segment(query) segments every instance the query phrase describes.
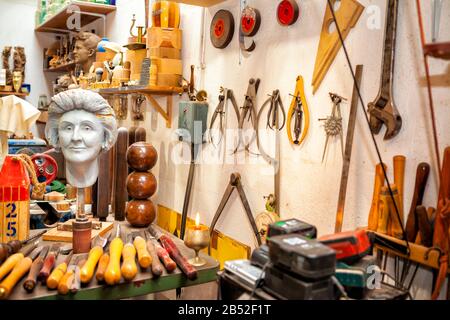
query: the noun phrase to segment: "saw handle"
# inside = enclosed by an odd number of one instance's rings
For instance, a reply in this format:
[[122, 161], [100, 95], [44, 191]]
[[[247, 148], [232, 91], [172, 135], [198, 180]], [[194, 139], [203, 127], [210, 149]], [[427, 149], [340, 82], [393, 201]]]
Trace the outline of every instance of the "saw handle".
[[189, 280], [195, 280], [197, 277], [197, 271], [187, 260], [181, 253], [173, 241], [166, 235], [162, 235], [159, 240], [161, 241], [162, 245], [167, 251], [172, 259], [175, 261], [180, 268], [186, 275]]
[[95, 268], [103, 253], [103, 248], [100, 246], [95, 246], [90, 250], [89, 255], [87, 260], [82, 267], [80, 271], [80, 279], [81, 283], [89, 283], [91, 280], [94, 274]]
[[147, 248], [149, 252], [152, 257], [152, 263], [151, 267], [153, 276], [156, 277], [160, 277], [163, 272], [163, 267], [161, 263], [158, 258], [158, 256], [156, 252], [156, 249], [154, 245], [152, 240], [148, 240], [147, 243]]
[[55, 264], [56, 260], [57, 253], [55, 252], [50, 252], [45, 259], [43, 263], [43, 265], [38, 275], [38, 281], [42, 282], [44, 284], [49, 276]]
[[19, 261], [15, 266], [9, 275], [4, 279], [0, 285], [0, 299], [7, 299], [14, 287], [17, 283], [30, 269], [32, 265], [33, 261], [30, 257], [26, 257]]

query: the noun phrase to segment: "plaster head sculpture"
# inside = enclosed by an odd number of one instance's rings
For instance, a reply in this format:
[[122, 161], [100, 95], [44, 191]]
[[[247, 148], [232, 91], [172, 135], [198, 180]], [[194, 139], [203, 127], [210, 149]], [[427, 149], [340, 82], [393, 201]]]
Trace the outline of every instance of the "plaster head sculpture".
[[13, 74], [13, 87], [16, 92], [20, 92], [23, 80], [22, 73], [21, 71], [14, 71]]
[[113, 110], [105, 99], [98, 94], [88, 90], [78, 89], [72, 89], [58, 94], [53, 97], [48, 110], [48, 121], [45, 130], [46, 137], [49, 142], [57, 151], [61, 150], [64, 155], [66, 163], [66, 178], [70, 184], [78, 188], [85, 188], [91, 186], [96, 182], [98, 174], [98, 157], [100, 153], [108, 151], [114, 144], [117, 138], [117, 125], [115, 115]]
[[75, 62], [76, 64], [80, 65], [84, 73], [84, 74], [88, 74], [89, 70], [91, 66], [95, 60], [96, 51], [98, 43], [101, 41], [101, 38], [96, 35], [92, 33], [86, 32], [80, 32], [75, 39], [75, 46], [73, 51]]

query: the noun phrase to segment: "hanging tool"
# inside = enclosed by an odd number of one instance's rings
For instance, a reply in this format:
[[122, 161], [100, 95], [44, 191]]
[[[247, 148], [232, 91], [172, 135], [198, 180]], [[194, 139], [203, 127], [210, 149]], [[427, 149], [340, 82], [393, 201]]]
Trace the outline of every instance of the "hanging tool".
[[230, 11], [221, 9], [221, 10], [217, 11], [213, 18], [211, 22], [210, 29], [210, 38], [211, 42], [215, 48], [222, 49], [226, 48], [233, 38], [235, 25], [234, 24], [234, 17]]
[[67, 255], [67, 256], [61, 264], [60, 264], [55, 268], [47, 279], [46, 283], [48, 289], [56, 289], [62, 278], [67, 271], [68, 266], [73, 255], [73, 253], [71, 253]]
[[[313, 93], [316, 92], [334, 60], [342, 45], [340, 38], [342, 35], [342, 41], [346, 38], [350, 31], [357, 23], [364, 9], [364, 8], [357, 0], [341, 0], [339, 9], [332, 13], [329, 5], [326, 8], [325, 15], [323, 21], [319, 44], [317, 54], [312, 81]], [[330, 32], [330, 27], [334, 22], [336, 21], [340, 28], [340, 32], [336, 31]], [[338, 0], [331, 0], [331, 6], [334, 6]]]
[[108, 265], [104, 275], [105, 280], [108, 285], [113, 285], [119, 283], [121, 278], [121, 271], [120, 264], [122, 252], [124, 246], [123, 242], [121, 238], [121, 228], [119, 222], [116, 228], [116, 232], [115, 237], [110, 244], [109, 253], [110, 257]]
[[340, 188], [336, 216], [335, 229], [335, 233], [340, 233], [342, 230], [343, 221], [347, 187], [350, 165], [352, 150], [354, 133], [356, 124], [358, 106], [358, 102], [359, 104], [356, 87], [360, 87], [362, 77], [363, 67], [362, 65], [356, 65], [356, 83], [354, 83], [354, 87], [352, 97], [349, 120], [348, 122], [345, 149], [345, 151], [342, 168]]
[[103, 249], [108, 241], [108, 239], [99, 235], [92, 241], [92, 247], [89, 253], [88, 258], [84, 265], [80, 268], [80, 281], [83, 283], [89, 283], [93, 277], [96, 266], [104, 252]]
[[247, 121], [251, 121], [252, 126], [256, 133], [256, 128], [257, 114], [256, 110], [257, 106], [256, 101], [257, 92], [260, 84], [260, 79], [256, 79], [250, 78], [249, 83], [243, 106], [241, 107], [242, 111], [239, 117], [239, 124], [238, 128], [239, 134], [239, 139], [238, 144], [235, 149], [233, 153], [234, 154], [237, 152], [242, 142], [243, 143], [246, 151], [249, 151], [249, 147], [251, 143], [256, 139], [255, 135], [253, 134], [249, 142], [246, 145], [243, 140], [243, 136], [242, 136], [244, 128], [244, 123], [247, 116], [248, 115]]
[[154, 237], [150, 235], [149, 231], [146, 230], [144, 233], [146, 240], [146, 242], [147, 248], [152, 258], [151, 270], [154, 278], [161, 276], [163, 272], [163, 267], [161, 263], [158, 258], [158, 256], [156, 252], [155, 245], [153, 242]]
[[[302, 76], [298, 76], [296, 80], [296, 87], [294, 92], [291, 96], [293, 97], [287, 116], [287, 132], [288, 138], [291, 143], [296, 145], [300, 145], [305, 139], [309, 129], [309, 125], [310, 117], [309, 110], [304, 91], [304, 82]], [[294, 128], [292, 132], [292, 118], [294, 118]], [[292, 134], [294, 133], [294, 139]]]
[[123, 247], [122, 254], [122, 260], [123, 260], [121, 268], [121, 273], [123, 277], [126, 281], [130, 281], [134, 279], [137, 274], [137, 266], [135, 261], [136, 255], [136, 249], [133, 244], [133, 240], [132, 233], [128, 232], [126, 236], [126, 242]]
[[172, 240], [167, 235], [163, 234], [154, 228], [150, 225], [148, 229], [151, 235], [161, 242], [162, 246], [166, 249], [170, 256], [177, 264], [180, 268], [186, 275], [189, 280], [195, 280], [197, 277], [197, 271], [187, 260], [181, 253], [178, 248]]
[[436, 42], [437, 41], [439, 37], [440, 21], [442, 6], [442, 0], [433, 0], [433, 4], [432, 23], [432, 42]]
[[342, 155], [344, 158], [343, 143], [343, 137], [342, 118], [340, 109], [340, 105], [343, 100], [346, 101], [346, 99], [339, 96], [333, 93], [329, 93], [331, 99], [333, 103], [333, 107], [332, 112], [330, 116], [324, 119], [319, 119], [319, 121], [325, 121], [324, 129], [325, 127], [326, 138], [324, 150], [322, 158], [322, 163], [324, 160], [330, 136], [333, 137], [339, 135], [340, 139], [341, 149]]
[[36, 248], [30, 253], [28, 250], [33, 247], [27, 248], [27, 251], [29, 252], [24, 252], [26, 256], [17, 263], [9, 274], [0, 284], [0, 300], [8, 298], [8, 297], [16, 285], [24, 275], [26, 275], [30, 269], [34, 260], [38, 257], [43, 248], [42, 246]]
[[[428, 217], [427, 209], [424, 206], [420, 205], [415, 208], [415, 214], [417, 222], [417, 226], [418, 232], [420, 236], [420, 243], [418, 244], [421, 244], [426, 247], [432, 247], [433, 243], [433, 227]], [[415, 239], [411, 241], [415, 241], [417, 239]]]
[[259, 247], [262, 243], [261, 236], [256, 225], [256, 223], [251, 210], [241, 182], [241, 177], [239, 173], [231, 173], [230, 180], [217, 210], [213, 218], [212, 222], [210, 226], [210, 235], [212, 239], [215, 226], [227, 203], [231, 195], [236, 188], [240, 198], [245, 210], [248, 219], [250, 223]]
[[72, 256], [72, 257], [65, 273], [59, 282], [57, 287], [58, 291], [58, 293], [62, 295], [66, 295], [70, 292], [70, 288], [74, 279], [76, 269], [81, 257], [82, 256], [78, 255], [76, 256]]
[[49, 250], [49, 246], [47, 245], [48, 246], [44, 246], [40, 252], [39, 256], [33, 261], [29, 271], [28, 275], [23, 284], [23, 288], [29, 293], [33, 291], [36, 286], [37, 281], [39, 272], [43, 266], [45, 257], [46, 257]]
[[60, 244], [55, 244], [51, 246], [51, 247], [43, 262], [42, 268], [40, 270], [38, 275], [37, 280], [43, 284], [45, 284], [48, 277], [54, 266], [57, 257], [60, 251]]
[[413, 242], [415, 241], [417, 236], [418, 230], [418, 218], [416, 214], [416, 208], [422, 205], [423, 197], [430, 170], [430, 165], [426, 163], [420, 163], [417, 168], [416, 172], [416, 176], [414, 190], [411, 204], [406, 224], [406, 232], [408, 241]]
[[152, 261], [153, 259], [150, 253], [148, 252], [147, 247], [146, 240], [138, 234], [134, 232], [134, 235], [133, 233], [134, 239], [133, 243], [136, 250], [137, 251], [138, 261], [141, 268], [145, 269], [152, 265]]
[[[383, 169], [379, 163], [376, 166], [374, 182], [374, 188], [372, 202], [371, 207], [369, 212], [368, 225], [368, 230], [377, 231], [379, 218], [380, 206], [380, 200], [379, 202], [380, 197], [381, 189], [384, 185]], [[387, 165], [383, 164], [385, 172], [387, 170]]]
[[22, 241], [16, 240], [12, 240], [6, 243], [1, 243], [0, 246], [0, 264], [4, 262], [8, 257], [18, 252], [23, 246], [40, 237], [48, 230], [43, 230], [28, 238]]
[[386, 132], [384, 138], [386, 140], [393, 138], [398, 134], [402, 126], [402, 119], [398, 112], [394, 102], [393, 85], [394, 78], [395, 50], [398, 10], [398, 0], [388, 0], [385, 37], [382, 67], [381, 78], [381, 85], [379, 93], [375, 100], [368, 105], [368, 111], [370, 115], [370, 123], [371, 131], [375, 134], [379, 133], [384, 122], [386, 126]]
[[399, 205], [398, 209], [400, 218], [400, 222], [403, 226], [404, 212], [403, 207], [404, 207], [403, 203], [404, 185], [404, 180], [406, 160], [406, 157], [401, 155], [397, 155], [393, 157], [394, 179], [394, 183], [397, 187], [398, 191]]
[[[239, 123], [239, 109], [234, 95], [233, 90], [222, 87], [220, 87], [219, 103], [215, 110], [211, 119], [209, 130], [210, 132], [210, 140], [213, 145], [217, 147], [223, 139], [226, 139], [226, 128], [227, 130], [226, 122], [227, 116], [226, 116], [228, 104], [228, 100], [230, 100], [232, 104], [237, 118]], [[218, 118], [219, 119], [219, 130], [220, 138], [218, 142], [214, 143], [211, 133], [214, 127], [214, 124]], [[226, 146], [226, 141], [224, 140], [225, 148]], [[223, 122], [225, 117], [225, 123]]]
[[255, 35], [258, 31], [261, 24], [261, 16], [259, 10], [255, 8], [251, 7], [247, 5], [241, 12], [241, 19], [239, 35], [240, 49], [245, 52], [249, 52], [253, 51], [256, 47], [256, 43], [252, 40], [251, 45], [246, 49], [245, 42], [245, 37], [251, 37]]
[[277, 19], [280, 24], [284, 26], [289, 26], [295, 23], [297, 20], [299, 16], [299, 11], [300, 11], [296, 1], [294, 0], [283, 0], [278, 4], [277, 11]]

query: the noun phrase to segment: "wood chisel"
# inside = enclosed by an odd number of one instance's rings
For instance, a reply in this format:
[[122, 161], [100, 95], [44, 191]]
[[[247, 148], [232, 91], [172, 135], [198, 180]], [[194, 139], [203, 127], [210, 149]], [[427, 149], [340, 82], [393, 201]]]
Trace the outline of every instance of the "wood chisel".
[[120, 224], [117, 224], [116, 234], [115, 238], [111, 242], [109, 250], [109, 256], [110, 254], [109, 262], [104, 275], [104, 278], [107, 284], [112, 285], [116, 284], [120, 282], [121, 276], [120, 264], [122, 252], [124, 244], [120, 236]]
[[73, 253], [70, 253], [64, 260], [64, 261], [55, 268], [47, 279], [46, 283], [48, 289], [56, 289], [62, 278], [67, 271], [68, 266], [71, 259], [72, 259]]
[[132, 239], [132, 235], [129, 231], [126, 236], [126, 243], [123, 247], [122, 252], [122, 256], [123, 262], [121, 268], [121, 273], [123, 277], [126, 281], [130, 281], [134, 279], [137, 273], [137, 267], [135, 259], [136, 259], [136, 250], [133, 244]]
[[71, 285], [73, 281], [76, 267], [80, 258], [80, 256], [73, 256], [68, 266], [67, 271], [64, 275], [59, 282], [57, 289], [59, 294], [64, 295], [68, 294]]
[[50, 250], [47, 256], [44, 261], [43, 265], [38, 275], [38, 281], [39, 281], [43, 284], [45, 284], [49, 276], [55, 265], [56, 259], [60, 251], [60, 244], [54, 244], [50, 249]]
[[100, 259], [104, 252], [103, 249], [108, 240], [107, 238], [99, 235], [93, 240], [92, 247], [89, 253], [88, 259], [81, 268], [80, 273], [80, 281], [83, 283], [89, 283], [93, 277], [95, 269]]
[[152, 257], [152, 263], [151, 268], [153, 276], [154, 277], [160, 277], [163, 272], [163, 267], [160, 261], [156, 252], [156, 249], [152, 240], [153, 237], [150, 235], [148, 231], [145, 231], [145, 235], [147, 240], [146, 242], [147, 248], [149, 252]]
[[30, 270], [26, 279], [24, 283], [23, 284], [23, 288], [29, 293], [31, 293], [34, 289], [38, 280], [38, 276], [41, 269], [44, 263], [44, 259], [46, 258], [47, 254], [49, 251], [49, 246], [44, 246], [41, 251], [39, 255], [32, 263]]
[[96, 273], [96, 277], [97, 281], [101, 282], [104, 281], [104, 275], [106, 271], [106, 269], [109, 263], [110, 258], [109, 253], [109, 247], [110, 243], [113, 239], [114, 234], [111, 232], [105, 245], [103, 249], [103, 253], [98, 262], [97, 270]]
[[81, 257], [80, 259], [75, 268], [75, 269], [72, 282], [69, 287], [69, 289], [71, 293], [75, 293], [80, 290], [81, 286], [80, 273], [80, 269], [86, 262], [86, 255], [83, 255], [82, 259]]
[[1, 243], [0, 246], [0, 263], [2, 263], [11, 255], [16, 253], [25, 245], [38, 238], [44, 234], [48, 230], [43, 230], [32, 236], [22, 241], [16, 240], [9, 241], [8, 243]]
[[141, 268], [145, 269], [152, 265], [152, 260], [153, 260], [151, 255], [148, 251], [146, 242], [144, 238], [140, 236], [135, 234], [134, 240], [133, 243], [136, 249], [138, 258], [138, 261]]
[[384, 181], [383, 168], [387, 171], [387, 167], [384, 163], [383, 166], [377, 163], [376, 167], [374, 187], [372, 202], [371, 207], [369, 212], [368, 225], [368, 229], [372, 231], [377, 231], [378, 227], [379, 217], [380, 207], [379, 209], [380, 200], [380, 196], [381, 190], [384, 185]]
[[6, 261], [1, 265], [0, 270], [0, 280], [2, 280], [23, 258], [33, 250], [35, 249], [38, 243], [38, 241], [35, 242], [23, 248], [17, 253], [15, 253], [8, 257]]
[[166, 249], [165, 249], [155, 241], [154, 245], [155, 245], [156, 252], [158, 257], [163, 263], [166, 269], [169, 273], [174, 271], [175, 270], [177, 266], [176, 264], [171, 258], [169, 254]]
[[189, 280], [195, 280], [197, 277], [197, 271], [188, 261], [181, 253], [178, 248], [172, 240], [168, 236], [163, 234], [155, 229], [150, 225], [148, 229], [151, 235], [161, 242], [162, 246], [166, 249], [170, 256], [177, 264], [180, 268], [186, 275]]
[[34, 259], [39, 255], [43, 247], [37, 247], [28, 255], [15, 265], [15, 266], [9, 275], [4, 279], [0, 285], [0, 299], [6, 299], [10, 294], [15, 286], [22, 277], [27, 274], [31, 267]]

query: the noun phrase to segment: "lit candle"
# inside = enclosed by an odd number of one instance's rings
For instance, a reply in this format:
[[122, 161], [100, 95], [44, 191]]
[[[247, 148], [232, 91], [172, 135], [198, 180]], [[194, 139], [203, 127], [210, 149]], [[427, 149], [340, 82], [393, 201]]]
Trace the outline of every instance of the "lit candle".
[[199, 212], [196, 213], [195, 223], [194, 230], [201, 230], [200, 221], [200, 219]]

